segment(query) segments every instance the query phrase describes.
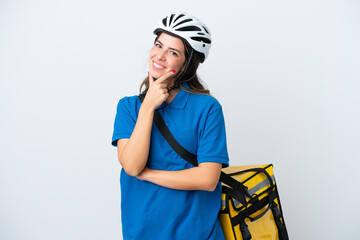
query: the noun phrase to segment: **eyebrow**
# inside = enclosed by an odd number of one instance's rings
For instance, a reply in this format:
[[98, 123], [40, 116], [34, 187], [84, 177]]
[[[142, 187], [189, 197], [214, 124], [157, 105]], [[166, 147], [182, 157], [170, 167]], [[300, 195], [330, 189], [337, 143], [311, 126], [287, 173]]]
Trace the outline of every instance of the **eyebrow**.
[[[182, 53], [177, 49], [169, 47], [169, 49], [179, 52], [180, 55]], [[157, 42], [158, 42], [162, 45], [164, 45], [161, 41], [157, 40]]]

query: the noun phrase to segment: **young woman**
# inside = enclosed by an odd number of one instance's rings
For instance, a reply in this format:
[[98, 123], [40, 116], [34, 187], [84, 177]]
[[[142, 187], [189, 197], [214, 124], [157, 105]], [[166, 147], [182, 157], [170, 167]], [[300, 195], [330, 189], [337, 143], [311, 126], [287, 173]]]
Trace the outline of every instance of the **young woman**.
[[[221, 168], [228, 166], [228, 156], [226, 142], [224, 119], [221, 106], [216, 99], [212, 97], [200, 82], [196, 74], [199, 63], [205, 62], [211, 43], [210, 31], [203, 23], [193, 16], [184, 14], [170, 14], [160, 21], [154, 32], [156, 36], [154, 44], [150, 52], [148, 74], [140, 88], [145, 97], [142, 103], [137, 96], [127, 97], [122, 98], [118, 103], [112, 140], [112, 145], [117, 147], [119, 161], [122, 167], [120, 180], [121, 184], [121, 208], [124, 240], [133, 239], [146, 240], [150, 239], [171, 240], [185, 239], [190, 240], [220, 240], [224, 238], [218, 218], [218, 214], [221, 203], [221, 187], [219, 180]], [[159, 111], [171, 133], [180, 144], [191, 153], [196, 154], [199, 165], [195, 167], [179, 156], [169, 145], [153, 123], [154, 111]]]

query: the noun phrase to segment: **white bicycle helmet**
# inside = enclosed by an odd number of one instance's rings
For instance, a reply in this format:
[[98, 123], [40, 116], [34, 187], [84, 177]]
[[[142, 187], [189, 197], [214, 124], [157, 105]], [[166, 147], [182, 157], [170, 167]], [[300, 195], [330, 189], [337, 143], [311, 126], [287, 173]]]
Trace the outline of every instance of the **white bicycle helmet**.
[[196, 51], [201, 54], [201, 63], [205, 61], [209, 53], [209, 50], [211, 46], [211, 34], [209, 30], [204, 23], [199, 20], [195, 17], [191, 15], [184, 13], [170, 13], [163, 19], [159, 22], [154, 31], [156, 35], [160, 32], [165, 32], [173, 34], [183, 39]]

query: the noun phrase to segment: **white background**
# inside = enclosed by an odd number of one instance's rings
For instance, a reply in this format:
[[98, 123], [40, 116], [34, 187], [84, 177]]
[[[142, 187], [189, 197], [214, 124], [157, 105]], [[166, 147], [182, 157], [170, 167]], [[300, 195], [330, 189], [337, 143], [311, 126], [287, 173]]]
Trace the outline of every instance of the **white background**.
[[213, 45], [208, 59], [199, 70], [200, 76], [223, 106], [227, 130], [228, 148], [232, 166], [273, 162], [289, 235], [291, 240], [326, 239], [360, 240], [359, 219], [360, 119], [360, 57], [360, 1], [327, 0], [321, 1], [187, 1], [140, 1], [31, 0], [0, 0], [0, 105], [0, 240], [24, 240], [121, 239], [119, 171], [115, 148], [110, 145], [117, 101], [124, 96], [137, 94], [141, 82], [147, 73], [147, 57], [153, 42], [152, 30], [156, 23], [170, 11], [184, 11], [194, 14], [208, 25], [213, 35]]

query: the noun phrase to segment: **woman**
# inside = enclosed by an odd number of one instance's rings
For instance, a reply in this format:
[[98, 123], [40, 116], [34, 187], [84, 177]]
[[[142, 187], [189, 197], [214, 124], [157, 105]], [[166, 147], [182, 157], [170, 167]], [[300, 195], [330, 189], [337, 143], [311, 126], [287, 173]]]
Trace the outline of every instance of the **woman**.
[[[121, 176], [121, 208], [124, 239], [159, 239], [170, 240], [185, 239], [204, 240], [212, 239], [217, 240], [224, 239], [221, 227], [217, 217], [221, 202], [221, 187], [219, 180], [221, 168], [228, 166], [228, 159], [224, 120], [221, 106], [216, 99], [212, 97], [199, 81], [196, 71], [200, 63], [204, 62], [207, 57], [211, 42], [210, 32], [204, 24], [193, 16], [186, 14], [169, 14], [159, 23], [154, 32], [156, 39], [150, 52], [148, 77], [144, 81], [140, 89], [145, 86], [142, 93], [146, 94], [142, 104], [138, 96], [126, 97], [121, 99], [118, 104], [113, 133], [112, 144], [117, 147], [119, 161], [122, 167]], [[169, 129], [177, 141], [187, 150], [197, 155], [199, 165], [195, 167], [176, 154], [153, 123], [154, 110], [160, 113]]]

